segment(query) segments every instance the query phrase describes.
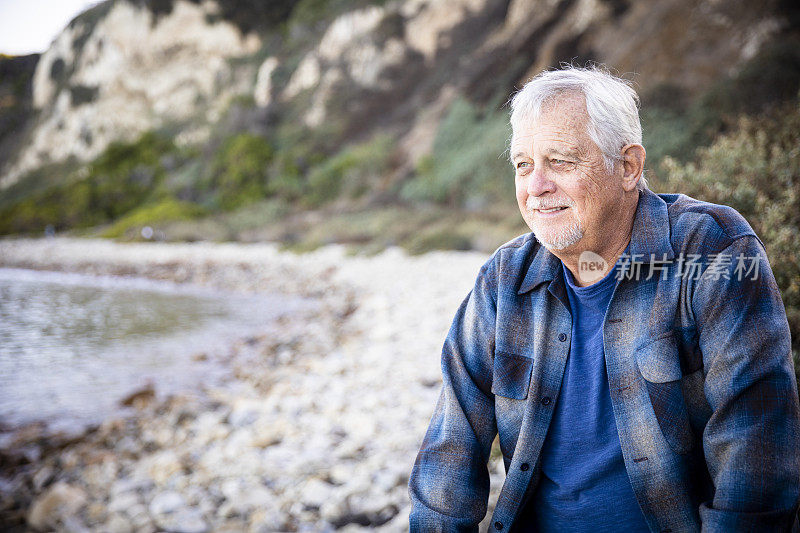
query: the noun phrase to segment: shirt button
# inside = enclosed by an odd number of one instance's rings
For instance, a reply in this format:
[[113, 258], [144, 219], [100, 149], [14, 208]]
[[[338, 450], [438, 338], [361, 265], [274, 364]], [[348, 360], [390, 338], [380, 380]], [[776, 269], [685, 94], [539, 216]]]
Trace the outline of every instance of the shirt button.
[[550, 404], [551, 402], [551, 398], [547, 396], [546, 396], [541, 399], [541, 404], [546, 406]]
[[503, 528], [503, 523], [499, 521], [496, 521], [494, 525], [495, 529], [500, 530], [504, 529]]
[[523, 463], [520, 465], [520, 469], [523, 471], [525, 471], [529, 470], [529, 464], [527, 463]]
[[558, 336], [559, 341], [563, 342], [566, 341], [567, 337], [568, 336], [564, 333], [560, 333]]

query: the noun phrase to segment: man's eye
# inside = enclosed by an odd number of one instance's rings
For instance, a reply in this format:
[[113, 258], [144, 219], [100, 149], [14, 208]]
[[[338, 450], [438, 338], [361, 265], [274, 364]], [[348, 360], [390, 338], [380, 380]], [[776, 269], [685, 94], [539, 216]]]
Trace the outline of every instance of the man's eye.
[[551, 159], [550, 162], [551, 166], [563, 169], [573, 168], [572, 167], [575, 163], [571, 160], [557, 159]]
[[516, 169], [525, 168], [531, 163], [527, 162], [526, 162], [522, 161], [524, 162], [518, 162], [516, 165]]

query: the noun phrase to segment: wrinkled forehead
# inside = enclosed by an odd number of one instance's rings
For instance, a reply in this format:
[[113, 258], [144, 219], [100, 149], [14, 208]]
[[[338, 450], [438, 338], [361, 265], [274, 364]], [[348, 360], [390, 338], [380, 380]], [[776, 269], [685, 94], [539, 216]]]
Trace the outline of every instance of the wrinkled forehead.
[[586, 113], [587, 108], [585, 98], [582, 92], [575, 90], [566, 90], [548, 95], [542, 94], [533, 94], [518, 102], [519, 96], [515, 97], [511, 119], [512, 128], [516, 128], [527, 123], [537, 120], [543, 114], [549, 112], [555, 109], [565, 110], [569, 110], [574, 113], [582, 111]]
[[519, 152], [533, 154], [534, 145], [549, 149], [562, 149], [579, 150], [588, 142], [592, 142], [588, 132], [589, 120], [584, 98], [580, 93], [558, 95], [544, 102], [537, 116], [521, 116], [517, 124], [512, 123], [511, 156]]

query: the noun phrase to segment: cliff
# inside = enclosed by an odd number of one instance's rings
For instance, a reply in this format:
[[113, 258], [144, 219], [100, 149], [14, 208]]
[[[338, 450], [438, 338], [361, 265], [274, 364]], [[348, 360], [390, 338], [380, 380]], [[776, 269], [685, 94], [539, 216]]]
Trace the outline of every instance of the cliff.
[[[503, 153], [509, 132], [504, 102], [530, 75], [563, 61], [604, 63], [633, 81], [645, 101], [643, 116], [649, 161], [655, 167], [667, 154], [687, 158], [731, 125], [740, 112], [757, 113], [766, 106], [795, 97], [800, 83], [799, 9], [781, 0], [704, 2], [693, 0], [356, 0], [309, 0], [262, 3], [244, 0], [106, 0], [74, 19], [40, 57], [1, 59], [0, 69], [24, 72], [19, 78], [3, 74], [0, 92], [0, 220], [0, 233], [40, 232], [48, 225], [60, 230], [115, 222], [128, 213], [138, 221], [160, 212], [177, 219], [235, 209], [258, 200], [278, 201], [277, 217], [330, 205], [369, 206], [434, 204], [475, 210], [509, 197]], [[253, 237], [293, 241], [293, 233], [276, 229]]]

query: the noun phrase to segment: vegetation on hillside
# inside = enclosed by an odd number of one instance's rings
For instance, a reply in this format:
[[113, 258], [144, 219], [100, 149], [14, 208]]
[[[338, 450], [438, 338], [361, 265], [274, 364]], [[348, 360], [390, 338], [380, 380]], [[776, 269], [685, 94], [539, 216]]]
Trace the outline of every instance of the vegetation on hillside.
[[792, 334], [796, 368], [800, 370], [800, 220], [800, 41], [788, 39], [767, 46], [738, 72], [722, 80], [694, 99], [671, 86], [659, 87], [643, 98], [642, 120], [651, 188], [659, 192], [680, 192], [701, 200], [732, 206], [745, 217], [763, 242], [784, 301]]
[[800, 96], [794, 101], [775, 108], [756, 118], [744, 116], [739, 119], [736, 129], [716, 139], [710, 146], [699, 149], [691, 161], [684, 163], [669, 157], [665, 158], [658, 170], [658, 190], [683, 193], [698, 199], [733, 207], [745, 217], [763, 242], [785, 305], [792, 334], [797, 369], [800, 370], [800, 304], [800, 152]]
[[[165, 175], [175, 166], [180, 154], [172, 142], [154, 133], [149, 133], [132, 143], [113, 143], [91, 164], [70, 174], [67, 179], [53, 180], [46, 176], [41, 176], [32, 182], [23, 179], [10, 191], [10, 196], [20, 198], [16, 201], [0, 203], [0, 234], [41, 232], [48, 226], [57, 231], [73, 228], [84, 228], [116, 220], [148, 202], [158, 200]], [[34, 188], [30, 194], [24, 195], [24, 189], [29, 186]], [[58, 171], [62, 168], [56, 167], [50, 170]]]
[[400, 196], [411, 201], [433, 202], [456, 207], [484, 207], [493, 201], [514, 205], [513, 174], [507, 157], [506, 148], [511, 132], [506, 111], [490, 105], [486, 110], [478, 109], [466, 99], [460, 97], [451, 106], [447, 114], [439, 126], [431, 154], [422, 158], [412, 179], [403, 186]]

